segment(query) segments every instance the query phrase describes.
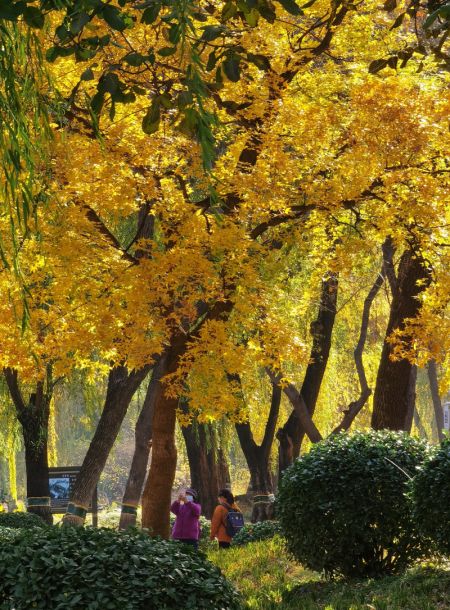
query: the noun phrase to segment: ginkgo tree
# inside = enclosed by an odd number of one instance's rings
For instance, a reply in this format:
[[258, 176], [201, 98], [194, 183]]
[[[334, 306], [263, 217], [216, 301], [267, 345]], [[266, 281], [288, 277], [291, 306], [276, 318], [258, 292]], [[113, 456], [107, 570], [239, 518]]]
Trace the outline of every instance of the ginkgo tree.
[[[367, 67], [379, 48], [399, 49], [411, 35], [408, 27], [390, 30], [390, 20], [371, 1], [357, 7], [320, 0], [293, 16], [287, 4], [257, 3], [262, 19], [233, 10], [234, 3], [202, 4], [201, 39], [175, 35], [170, 19], [154, 26], [132, 18], [134, 27], [114, 29], [102, 11], [66, 37], [71, 52], [54, 51], [55, 41], [43, 38], [60, 93], [58, 112], [54, 112], [49, 195], [54, 216], [43, 214], [41, 238], [26, 242], [24, 254], [34, 302], [28, 335], [12, 334], [3, 367], [21, 373], [28, 384], [41, 383], [50, 363], [57, 378], [75, 366], [90, 366], [94, 350], [117, 379], [108, 393], [104, 411], [77, 482], [66, 522], [81, 523], [98, 477], [126, 409], [126, 400], [113, 399], [118, 386], [128, 396], [153, 365], [163, 363], [163, 383], [155, 384], [152, 463], [143, 498], [143, 524], [157, 534], [168, 535], [168, 512], [176, 459], [174, 432], [180, 398], [186, 399], [201, 422], [226, 416], [239, 421], [243, 412], [238, 387], [229, 382], [252, 362], [280, 377], [284, 390], [295, 382], [292, 365], [309, 362], [310, 347], [291, 331], [300, 312], [286, 311], [282, 286], [290, 272], [292, 249], [311, 262], [312, 272], [305, 298], [307, 303], [328, 274], [353, 269], [356, 250], [373, 257], [389, 235], [399, 253], [414, 248], [417, 259], [428, 247], [429, 228], [443, 223], [447, 186], [445, 173], [447, 135], [443, 130], [448, 102], [445, 77], [438, 78], [431, 70], [371, 75]], [[201, 63], [187, 75], [205, 94], [194, 94], [185, 76], [195, 49]], [[77, 52], [90, 46], [89, 37], [97, 37], [89, 64], [76, 62]], [[66, 49], [63, 33], [77, 28], [66, 17], [55, 45]], [[214, 147], [214, 163], [205, 174], [205, 141]], [[294, 399], [296, 411], [314, 425], [303, 402]], [[31, 267], [43, 248], [45, 265], [35, 271]], [[205, 124], [203, 119], [217, 115], [217, 125]], [[5, 275], [4, 294], [8, 294], [11, 275]], [[28, 336], [33, 350], [19, 348]], [[98, 43], [109, 35], [115, 44]], [[4, 304], [10, 315], [12, 307], [9, 297]], [[140, 10], [128, 5], [130, 15]], [[70, 281], [58, 280], [64, 272]]]

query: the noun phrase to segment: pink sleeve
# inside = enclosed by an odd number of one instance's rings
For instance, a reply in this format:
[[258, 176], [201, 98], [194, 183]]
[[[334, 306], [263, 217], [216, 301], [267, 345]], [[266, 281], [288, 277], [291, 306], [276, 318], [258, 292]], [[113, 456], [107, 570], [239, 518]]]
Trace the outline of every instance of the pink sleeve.
[[171, 512], [178, 516], [179, 513], [180, 504], [178, 501], [174, 501], [171, 506]]

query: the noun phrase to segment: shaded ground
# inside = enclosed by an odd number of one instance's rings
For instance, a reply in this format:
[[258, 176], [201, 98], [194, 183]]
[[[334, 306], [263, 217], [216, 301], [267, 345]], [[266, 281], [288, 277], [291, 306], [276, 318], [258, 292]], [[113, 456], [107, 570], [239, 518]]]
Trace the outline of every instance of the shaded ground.
[[249, 609], [256, 610], [429, 610], [450, 610], [450, 565], [432, 566], [418, 566], [401, 576], [376, 580], [349, 582], [323, 582], [318, 574], [305, 570], [289, 559], [280, 540], [275, 540], [253, 544], [223, 552], [209, 552], [210, 559], [220, 567], [228, 577], [242, 593]]

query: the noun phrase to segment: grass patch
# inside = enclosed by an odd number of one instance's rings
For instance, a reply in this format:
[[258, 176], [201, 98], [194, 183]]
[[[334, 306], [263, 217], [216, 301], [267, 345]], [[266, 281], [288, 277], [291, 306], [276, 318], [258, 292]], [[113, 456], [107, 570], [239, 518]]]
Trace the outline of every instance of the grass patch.
[[342, 581], [326, 582], [316, 573], [304, 569], [289, 558], [279, 537], [269, 540], [231, 549], [227, 551], [215, 551], [209, 553], [209, 558], [220, 567], [225, 574], [241, 592], [246, 603], [246, 608], [255, 610], [450, 610], [450, 565], [434, 566], [417, 566], [401, 576], [372, 580], [344, 582]]

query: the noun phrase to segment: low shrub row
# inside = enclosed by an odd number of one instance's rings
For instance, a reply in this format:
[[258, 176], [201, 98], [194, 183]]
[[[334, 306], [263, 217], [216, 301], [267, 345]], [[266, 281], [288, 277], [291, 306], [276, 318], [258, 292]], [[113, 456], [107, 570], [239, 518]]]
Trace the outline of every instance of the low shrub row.
[[204, 555], [178, 543], [149, 538], [147, 534], [135, 531], [122, 533], [105, 529], [51, 527], [24, 529], [14, 536], [0, 536], [0, 610], [50, 609], [60, 610], [171, 610], [178, 607], [194, 610], [237, 610], [241, 607], [238, 595], [216, 567], [207, 560]]
[[233, 546], [241, 546], [253, 542], [257, 542], [270, 539], [277, 535], [282, 535], [281, 527], [278, 521], [269, 520], [267, 521], [260, 522], [253, 524], [247, 524], [237, 533], [233, 539]]

